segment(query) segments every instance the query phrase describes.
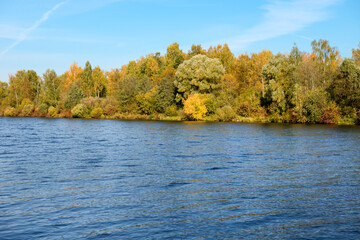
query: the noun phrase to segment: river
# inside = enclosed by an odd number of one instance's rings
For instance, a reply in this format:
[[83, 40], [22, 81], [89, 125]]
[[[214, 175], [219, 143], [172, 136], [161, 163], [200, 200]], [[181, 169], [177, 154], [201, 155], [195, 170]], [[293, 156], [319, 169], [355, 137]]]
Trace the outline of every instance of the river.
[[0, 118], [0, 239], [265, 239], [360, 239], [360, 126], [213, 123], [98, 120], [19, 118]]

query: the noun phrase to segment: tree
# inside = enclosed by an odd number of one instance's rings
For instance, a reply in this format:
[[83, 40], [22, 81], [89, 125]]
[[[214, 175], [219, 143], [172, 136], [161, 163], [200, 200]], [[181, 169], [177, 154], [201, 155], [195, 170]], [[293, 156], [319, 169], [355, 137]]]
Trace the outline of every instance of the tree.
[[159, 86], [156, 97], [155, 98], [155, 102], [156, 110], [161, 113], [164, 113], [167, 107], [171, 106], [175, 101], [175, 87], [174, 83], [175, 79], [175, 73], [173, 70], [169, 69], [164, 73]]
[[224, 67], [226, 73], [230, 73], [233, 71], [234, 63], [234, 56], [232, 52], [230, 50], [227, 44], [223, 44], [225, 45], [219, 45], [216, 47], [210, 47], [208, 51], [208, 56], [211, 58], [218, 58]]
[[188, 54], [188, 58], [190, 58], [196, 55], [200, 54], [205, 55], [207, 54], [206, 50], [202, 48], [200, 44], [198, 45], [193, 44], [191, 47], [190, 51], [189, 49], [187, 56]]
[[311, 46], [312, 44], [313, 53], [315, 54], [317, 63], [318, 63], [321, 70], [323, 74], [323, 87], [327, 87], [328, 79], [332, 77], [341, 60], [340, 57], [339, 51], [334, 47], [330, 47], [329, 42], [326, 40], [319, 39], [321, 40], [316, 41], [316, 40], [312, 41]]
[[94, 86], [92, 72], [92, 67], [89, 61], [87, 61], [84, 69], [81, 73], [81, 87], [84, 92], [88, 98], [89, 97], [92, 96]]
[[354, 60], [346, 58], [340, 66], [338, 73], [333, 82], [331, 88], [332, 95], [335, 101], [342, 106], [349, 106], [357, 108], [360, 108], [360, 66], [355, 64]]
[[360, 64], [360, 41], [357, 49], [354, 49], [353, 47], [352, 52], [352, 57], [356, 64]]
[[96, 66], [92, 72], [93, 85], [94, 95], [96, 97], [104, 97], [106, 93], [106, 78], [103, 71], [101, 70], [99, 66]]
[[40, 78], [34, 70], [28, 70], [25, 75], [26, 79], [27, 78], [31, 85], [31, 97], [30, 99], [36, 103], [34, 104], [38, 104], [39, 97], [41, 86], [41, 82]]
[[214, 90], [219, 88], [219, 82], [221, 78], [225, 73], [225, 69], [224, 68], [218, 59], [212, 59], [206, 56], [202, 55], [196, 55], [190, 59], [183, 62], [179, 67], [175, 75], [176, 76], [175, 85], [177, 89], [177, 93], [176, 98], [177, 102], [184, 100], [186, 100], [191, 93], [209, 93]]
[[202, 120], [204, 117], [207, 111], [207, 109], [205, 103], [205, 99], [200, 94], [196, 93], [193, 94], [188, 97], [188, 98], [184, 103], [184, 112], [190, 119], [197, 120]]
[[176, 42], [167, 47], [167, 51], [165, 55], [165, 61], [166, 65], [175, 69], [177, 69], [180, 64], [184, 61], [185, 55], [179, 48], [179, 44]]
[[5, 82], [1, 82], [0, 80], [0, 106], [1, 106], [4, 99], [6, 98], [7, 94], [8, 84]]
[[72, 84], [80, 80], [81, 78], [81, 74], [82, 70], [75, 61], [70, 67], [68, 71], [66, 71], [66, 79], [64, 85], [65, 91], [69, 90], [71, 88]]
[[119, 82], [119, 99], [121, 104], [124, 105], [131, 104], [129, 103], [134, 102], [136, 91], [136, 89], [137, 79], [135, 75], [127, 75], [129, 76], [125, 76], [123, 80]]
[[67, 109], [72, 109], [70, 108], [80, 103], [81, 99], [85, 98], [85, 95], [83, 91], [78, 84], [74, 83], [71, 86], [70, 90], [66, 97], [65, 102], [65, 104], [64, 104]]
[[55, 106], [59, 100], [60, 96], [60, 89], [59, 89], [61, 81], [54, 70], [47, 69], [45, 73], [43, 75], [44, 85], [44, 89], [43, 89], [45, 97], [45, 102], [50, 105]]
[[28, 99], [32, 99], [32, 85], [29, 80], [26, 74], [25, 70], [20, 70], [14, 75], [16, 76], [10, 75], [9, 77], [8, 98], [9, 104], [17, 108], [22, 101], [26, 98]]

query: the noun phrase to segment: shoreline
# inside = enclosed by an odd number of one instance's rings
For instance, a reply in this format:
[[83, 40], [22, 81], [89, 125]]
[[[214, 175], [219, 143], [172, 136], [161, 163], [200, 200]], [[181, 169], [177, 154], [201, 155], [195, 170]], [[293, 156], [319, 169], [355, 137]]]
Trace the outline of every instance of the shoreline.
[[126, 117], [126, 115], [122, 115], [122, 117], [118, 116], [104, 117], [97, 118], [87, 117], [83, 118], [75, 117], [63, 117], [59, 116], [55, 117], [47, 116], [5, 116], [1, 115], [0, 117], [7, 118], [30, 118], [53, 119], [71, 119], [94, 120], [108, 120], [131, 121], [150, 121], [171, 122], [194, 123], [240, 123], [253, 124], [251, 123], [258, 124], [284, 124], [307, 125], [318, 125], [341, 126], [360, 126], [360, 125], [352, 122], [348, 122], [344, 121], [336, 123], [309, 123], [278, 121], [272, 121], [268, 118], [258, 119], [250, 117], [239, 117], [235, 119], [226, 121], [220, 120], [211, 119], [197, 120], [191, 120], [179, 117], [174, 116], [170, 117], [162, 116], [152, 117], [148, 115], [137, 115], [134, 117]]

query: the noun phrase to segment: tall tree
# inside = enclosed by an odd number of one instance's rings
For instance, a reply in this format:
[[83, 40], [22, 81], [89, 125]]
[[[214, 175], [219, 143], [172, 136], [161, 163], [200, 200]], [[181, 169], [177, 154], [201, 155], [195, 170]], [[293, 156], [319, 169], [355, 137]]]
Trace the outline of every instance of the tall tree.
[[55, 106], [59, 100], [60, 96], [60, 89], [59, 89], [61, 81], [54, 70], [47, 69], [45, 73], [43, 75], [44, 84], [44, 88], [45, 102], [49, 104], [50, 105]]
[[90, 97], [92, 94], [94, 86], [92, 74], [92, 67], [89, 61], [87, 61], [85, 65], [85, 67], [81, 74], [81, 87], [87, 97]]
[[206, 56], [202, 55], [196, 55], [190, 59], [183, 62], [179, 67], [175, 75], [176, 77], [175, 85], [177, 89], [177, 94], [176, 98], [177, 102], [179, 102], [185, 99], [186, 100], [190, 94], [194, 92], [201, 93], [209, 93], [220, 87], [219, 82], [221, 78], [225, 73], [225, 70], [221, 63], [218, 59], [212, 59]]
[[352, 57], [354, 61], [358, 64], [360, 64], [360, 41], [357, 49], [354, 49], [353, 47], [352, 52]]
[[175, 69], [177, 69], [180, 64], [184, 61], [185, 55], [179, 47], [179, 44], [176, 42], [167, 47], [167, 51], [165, 57], [165, 61], [167, 66], [172, 67]]
[[95, 97], [104, 97], [106, 93], [106, 78], [104, 73], [100, 68], [99, 66], [96, 66], [92, 72], [92, 76], [94, 87], [93, 85], [94, 93]]

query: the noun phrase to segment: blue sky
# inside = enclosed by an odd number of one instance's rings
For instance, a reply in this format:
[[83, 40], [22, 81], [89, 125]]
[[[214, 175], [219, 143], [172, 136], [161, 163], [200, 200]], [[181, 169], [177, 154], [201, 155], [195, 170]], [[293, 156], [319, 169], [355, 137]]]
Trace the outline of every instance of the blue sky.
[[167, 46], [176, 41], [185, 52], [194, 44], [200, 44], [205, 48], [214, 45], [227, 43], [234, 54], [258, 52], [264, 49], [270, 49], [273, 53], [290, 51], [295, 42], [302, 51], [311, 51], [310, 42], [314, 39], [328, 39], [331, 46], [337, 46], [343, 57], [351, 57], [351, 49], [358, 46], [360, 39], [360, 1], [354, 0], [230, 0], [83, 0], [0, 0], [0, 81], [8, 81], [8, 75], [22, 69], [34, 69], [41, 77], [47, 68], [54, 69], [60, 75], [68, 69], [70, 64], [76, 61], [82, 68], [88, 59], [94, 67], [98, 65], [105, 70], [116, 68], [147, 54], [158, 52], [164, 53]]

